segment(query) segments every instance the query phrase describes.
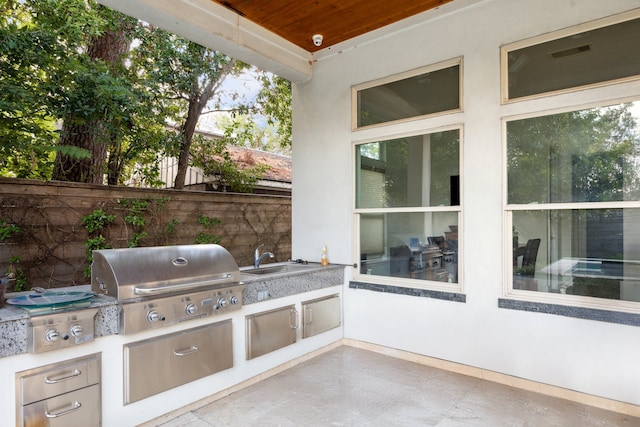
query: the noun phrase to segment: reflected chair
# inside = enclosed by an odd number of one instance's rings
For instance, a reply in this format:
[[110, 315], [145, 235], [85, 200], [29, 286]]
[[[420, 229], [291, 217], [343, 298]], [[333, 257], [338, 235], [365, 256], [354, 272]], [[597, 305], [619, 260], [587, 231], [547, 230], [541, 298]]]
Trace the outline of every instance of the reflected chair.
[[[534, 239], [528, 239], [526, 246], [515, 253], [514, 273], [520, 276], [527, 277], [533, 277], [535, 274], [535, 267], [540, 243], [541, 239], [538, 238]], [[519, 267], [517, 260], [522, 255], [522, 261]]]

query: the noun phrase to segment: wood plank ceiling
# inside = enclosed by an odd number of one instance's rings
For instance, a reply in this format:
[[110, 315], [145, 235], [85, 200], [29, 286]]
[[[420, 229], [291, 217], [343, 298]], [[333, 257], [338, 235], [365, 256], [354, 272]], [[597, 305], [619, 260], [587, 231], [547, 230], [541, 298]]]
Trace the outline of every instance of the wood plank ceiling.
[[[452, 0], [213, 0], [255, 23], [310, 52], [314, 52], [431, 9], [436, 8]], [[321, 46], [315, 46], [311, 37], [316, 34], [322, 34], [323, 42]]]

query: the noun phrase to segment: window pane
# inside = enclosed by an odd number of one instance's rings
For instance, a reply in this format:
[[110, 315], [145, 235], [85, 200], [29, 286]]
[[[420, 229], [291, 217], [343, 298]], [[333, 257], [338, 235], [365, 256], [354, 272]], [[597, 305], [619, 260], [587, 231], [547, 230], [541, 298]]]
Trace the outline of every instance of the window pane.
[[513, 288], [518, 289], [569, 294], [627, 301], [640, 301], [640, 209], [602, 209], [586, 210], [575, 209], [571, 210], [513, 211], [513, 259], [514, 267]]
[[508, 52], [508, 98], [511, 99], [581, 86], [633, 76], [640, 75], [640, 38], [640, 18], [629, 21], [581, 33]]
[[458, 217], [457, 212], [448, 212], [426, 213], [360, 214], [360, 246], [361, 256], [360, 273], [365, 274], [457, 283], [458, 271], [458, 235], [457, 231]]
[[617, 201], [637, 200], [640, 196], [640, 101], [613, 106], [512, 121], [507, 123], [508, 204], [576, 202]]
[[386, 141], [363, 144], [356, 146], [356, 208], [362, 208], [412, 207], [433, 206], [450, 206], [459, 204], [459, 129], [431, 134], [414, 136]]
[[378, 86], [357, 91], [357, 127], [365, 126], [436, 113], [460, 109], [460, 66], [456, 65], [451, 67], [429, 72]]

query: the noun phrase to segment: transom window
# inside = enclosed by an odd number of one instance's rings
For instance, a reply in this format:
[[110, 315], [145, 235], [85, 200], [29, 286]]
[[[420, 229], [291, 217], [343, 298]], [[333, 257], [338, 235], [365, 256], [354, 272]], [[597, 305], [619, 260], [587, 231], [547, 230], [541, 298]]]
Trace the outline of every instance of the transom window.
[[357, 86], [353, 88], [354, 129], [432, 115], [461, 110], [461, 75], [462, 59], [460, 58], [433, 65], [409, 72]]
[[571, 90], [628, 79], [640, 79], [640, 19], [636, 12], [620, 17], [611, 17], [599, 21], [510, 44], [502, 47], [503, 101], [515, 100], [562, 91]]

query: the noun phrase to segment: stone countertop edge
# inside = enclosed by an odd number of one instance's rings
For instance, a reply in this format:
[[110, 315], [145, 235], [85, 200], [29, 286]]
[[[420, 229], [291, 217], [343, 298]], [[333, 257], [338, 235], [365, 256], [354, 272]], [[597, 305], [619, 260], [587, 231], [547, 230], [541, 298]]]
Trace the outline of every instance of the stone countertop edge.
[[[29, 313], [19, 307], [8, 304], [4, 304], [0, 309], [0, 358], [22, 354], [27, 352], [28, 339], [27, 334], [29, 326]], [[97, 308], [98, 310], [94, 318], [94, 337], [98, 337], [116, 334], [118, 330], [118, 321], [119, 307], [115, 298], [102, 295], [96, 295], [91, 298], [89, 308]], [[61, 288], [56, 288], [56, 290], [63, 291], [85, 291], [90, 292], [90, 285], [81, 285], [77, 286]], [[28, 292], [8, 294], [8, 298], [28, 293]]]
[[[245, 285], [245, 290], [243, 298], [243, 305], [251, 304], [268, 300], [335, 286], [342, 285], [344, 280], [344, 265], [338, 265], [322, 266], [318, 265], [297, 271], [271, 274], [264, 276], [249, 277], [242, 274], [242, 281]], [[5, 304], [0, 307], [0, 358], [22, 354], [27, 352], [27, 333], [29, 325], [29, 316], [26, 311], [18, 307]], [[118, 332], [120, 306], [115, 298], [103, 295], [97, 295], [91, 298], [90, 308], [98, 308], [94, 321], [94, 337], [99, 337], [117, 334]], [[82, 285], [64, 288], [55, 288], [61, 291], [67, 290], [90, 291], [90, 285]], [[258, 301], [258, 292], [267, 292], [268, 297]], [[8, 294], [7, 298], [25, 293]]]
[[[330, 265], [326, 266], [311, 266], [307, 269], [259, 276], [242, 275], [241, 281], [245, 284], [245, 289], [243, 297], [243, 306], [274, 299], [321, 289], [329, 287], [340, 286], [344, 284], [344, 265]], [[257, 295], [261, 292], [266, 292], [268, 297], [259, 299]]]

